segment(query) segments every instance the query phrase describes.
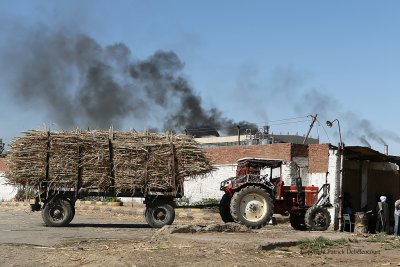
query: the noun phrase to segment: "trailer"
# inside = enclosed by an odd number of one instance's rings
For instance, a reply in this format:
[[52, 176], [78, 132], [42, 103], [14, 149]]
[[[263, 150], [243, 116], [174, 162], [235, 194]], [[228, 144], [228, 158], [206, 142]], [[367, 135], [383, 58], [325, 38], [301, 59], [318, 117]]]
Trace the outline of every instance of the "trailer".
[[183, 179], [180, 179], [175, 191], [145, 191], [144, 187], [142, 191], [128, 191], [121, 193], [117, 193], [113, 190], [105, 191], [101, 191], [94, 189], [85, 189], [80, 187], [78, 180], [76, 187], [72, 188], [54, 187], [50, 187], [50, 183], [43, 182], [37, 190], [34, 203], [30, 205], [32, 211], [41, 211], [43, 221], [47, 226], [58, 227], [67, 226], [73, 219], [75, 215], [75, 204], [77, 200], [92, 196], [119, 197], [144, 198], [144, 203], [146, 207], [145, 212], [145, 217], [146, 221], [151, 227], [158, 228], [172, 224], [175, 218], [175, 199], [183, 197]]
[[9, 155], [9, 167], [6, 176], [10, 182], [28, 187], [36, 192], [35, 200], [31, 205], [31, 211], [41, 211], [43, 220], [47, 226], [57, 227], [66, 226], [72, 221], [75, 215], [75, 204], [77, 200], [92, 196], [143, 198], [145, 206], [145, 218], [149, 226], [159, 228], [173, 223], [175, 216], [175, 199], [183, 197], [184, 192], [183, 188], [184, 178], [188, 176], [207, 174], [213, 169], [203, 151], [192, 138], [183, 135], [129, 132], [81, 131], [67, 132], [31, 131], [13, 141]]

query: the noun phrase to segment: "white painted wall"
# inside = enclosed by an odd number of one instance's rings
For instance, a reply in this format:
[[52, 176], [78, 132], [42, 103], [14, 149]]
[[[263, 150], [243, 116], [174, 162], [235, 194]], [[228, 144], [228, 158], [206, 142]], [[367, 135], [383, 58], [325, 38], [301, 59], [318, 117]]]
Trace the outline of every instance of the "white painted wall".
[[[216, 199], [220, 199], [224, 193], [223, 191], [220, 191], [220, 183], [224, 180], [236, 176], [236, 170], [237, 164], [227, 164], [225, 165], [215, 165], [216, 170], [208, 175], [204, 177], [186, 178], [184, 185], [184, 195], [189, 201], [191, 203], [211, 198]], [[291, 185], [291, 177], [296, 174], [296, 170], [291, 162], [289, 162], [282, 166], [282, 172], [283, 180], [285, 185]], [[279, 177], [280, 173], [279, 168], [273, 170], [272, 177]], [[270, 169], [265, 169], [261, 171], [262, 175], [266, 174], [270, 174]]]
[[[319, 188], [326, 183], [330, 184], [330, 202], [332, 203], [333, 207], [329, 209], [332, 221], [331, 227], [333, 227], [336, 219], [338, 215], [337, 212], [339, 202], [337, 197], [335, 194], [338, 184], [340, 173], [340, 158], [337, 150], [329, 149], [328, 170], [328, 175], [325, 173], [309, 173], [309, 180], [308, 185], [318, 186]], [[322, 194], [322, 191], [319, 193]]]
[[17, 193], [17, 189], [13, 186], [9, 185], [7, 185], [5, 180], [4, 173], [0, 172], [0, 201], [9, 201], [13, 200], [16, 193]]
[[223, 196], [224, 192], [220, 190], [220, 182], [236, 175], [236, 164], [227, 164], [225, 165], [215, 165], [216, 170], [209, 174], [205, 176], [197, 177], [191, 177], [186, 179], [184, 183], [184, 196], [189, 199], [190, 203], [203, 200], [208, 198], [219, 199]]

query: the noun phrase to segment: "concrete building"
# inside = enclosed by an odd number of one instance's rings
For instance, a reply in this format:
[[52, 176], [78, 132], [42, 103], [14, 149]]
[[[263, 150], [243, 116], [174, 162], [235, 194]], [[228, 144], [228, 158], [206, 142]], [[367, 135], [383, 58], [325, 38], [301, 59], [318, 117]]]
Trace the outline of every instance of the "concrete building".
[[[303, 144], [305, 136], [296, 135], [270, 134], [264, 135], [257, 134], [253, 135], [245, 135], [237, 136], [239, 135], [223, 136], [210, 136], [198, 138], [194, 139], [203, 147], [225, 146], [229, 146], [242, 145], [270, 144], [275, 143], [284, 143]], [[305, 144], [319, 144], [319, 139], [310, 137], [306, 140]]]

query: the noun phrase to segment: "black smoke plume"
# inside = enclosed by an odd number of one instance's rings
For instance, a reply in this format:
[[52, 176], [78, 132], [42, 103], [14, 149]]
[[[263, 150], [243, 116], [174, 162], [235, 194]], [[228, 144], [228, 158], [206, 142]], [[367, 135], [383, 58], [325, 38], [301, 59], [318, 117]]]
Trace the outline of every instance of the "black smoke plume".
[[[104, 47], [87, 35], [61, 30], [56, 31], [40, 28], [35, 31], [21, 30], [17, 38], [0, 48], [0, 58], [12, 75], [11, 89], [19, 104], [33, 106], [46, 112], [50, 118], [61, 128], [85, 127], [96, 128], [107, 128], [111, 125], [118, 127], [122, 125], [124, 120], [132, 119], [141, 123], [147, 120], [155, 120], [156, 125], [149, 125], [157, 128], [162, 125], [163, 129], [182, 132], [186, 128], [210, 127], [229, 134], [237, 132], [236, 125], [241, 124], [243, 129], [248, 128], [257, 129], [256, 125], [246, 122], [236, 122], [227, 118], [217, 108], [205, 109], [201, 99], [195, 92], [183, 74], [184, 64], [173, 51], [157, 51], [147, 59], [141, 60], [134, 57], [128, 47], [123, 42]], [[134, 123], [129, 124], [134, 127]]]

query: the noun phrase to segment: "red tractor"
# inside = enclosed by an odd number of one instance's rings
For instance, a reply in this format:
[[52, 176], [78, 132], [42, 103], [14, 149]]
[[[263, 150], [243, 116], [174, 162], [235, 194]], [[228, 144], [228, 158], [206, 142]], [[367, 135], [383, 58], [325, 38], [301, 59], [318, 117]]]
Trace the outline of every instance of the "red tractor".
[[[295, 177], [291, 177], [291, 185], [284, 185], [282, 177], [282, 167], [285, 163], [280, 160], [276, 160], [260, 158], [246, 158], [238, 160], [236, 176], [225, 180], [221, 182], [221, 190], [225, 192], [220, 202], [220, 213], [221, 217], [224, 222], [239, 222], [251, 228], [260, 228], [264, 226], [272, 219], [273, 213], [281, 214], [286, 216], [290, 215], [290, 221], [293, 228], [297, 230], [316, 230], [323, 231], [327, 229], [331, 222], [331, 218], [327, 208], [331, 206], [329, 199], [329, 192], [330, 188], [329, 184], [325, 184], [319, 189], [315, 186], [302, 186], [302, 180], [299, 175], [299, 167], [293, 161], [291, 165], [295, 167], [297, 173]], [[317, 197], [321, 191], [320, 198]]]

